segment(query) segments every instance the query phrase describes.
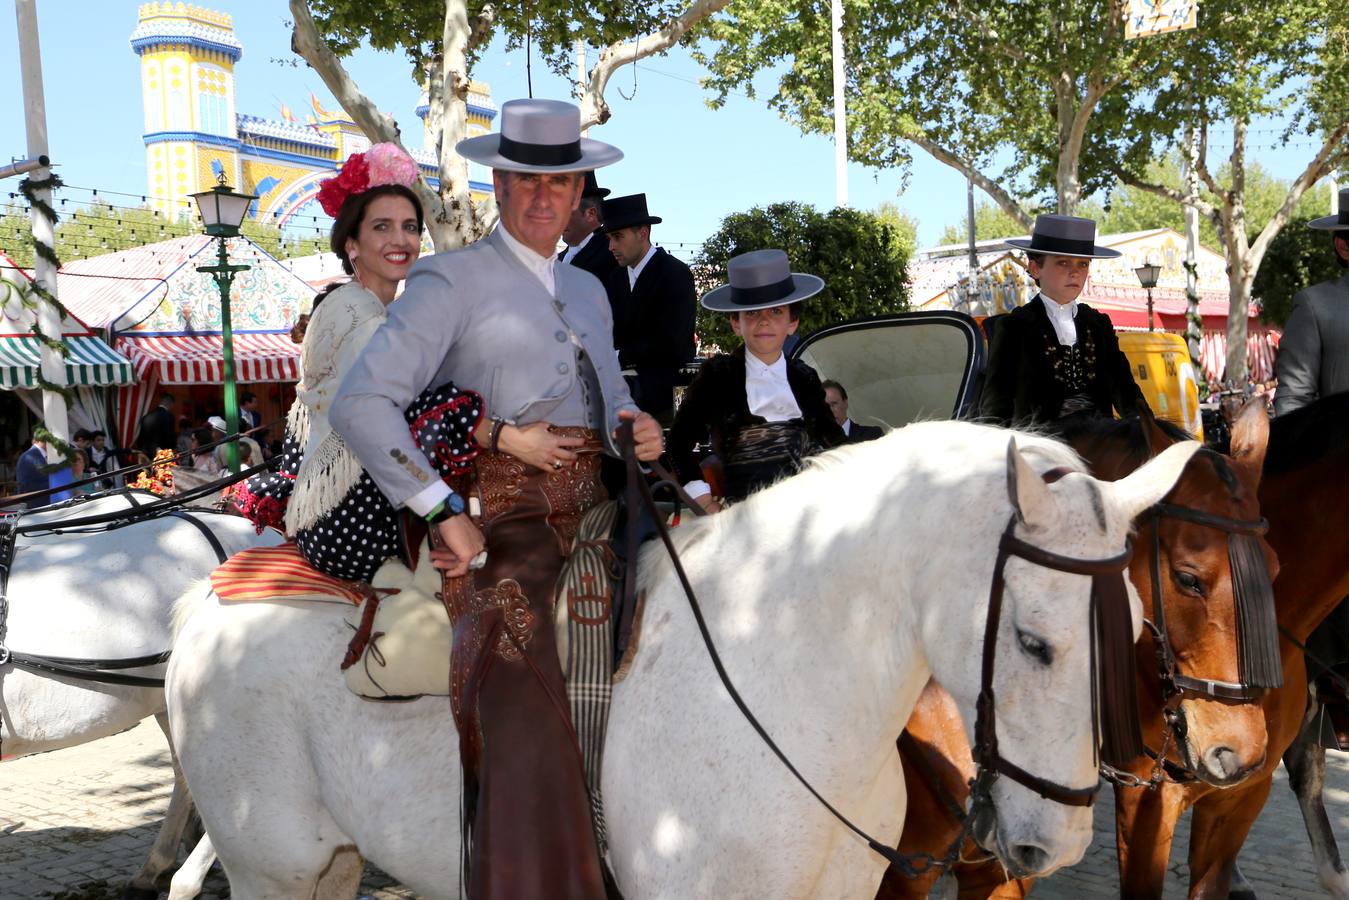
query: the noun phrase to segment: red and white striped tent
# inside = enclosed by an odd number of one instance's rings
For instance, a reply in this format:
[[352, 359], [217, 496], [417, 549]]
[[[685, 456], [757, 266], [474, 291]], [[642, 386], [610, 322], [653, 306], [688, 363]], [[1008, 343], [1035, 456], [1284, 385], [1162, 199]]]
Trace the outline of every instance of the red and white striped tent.
[[[137, 383], [118, 391], [117, 430], [123, 446], [131, 446], [140, 421], [160, 390], [171, 385], [223, 384], [224, 374], [220, 291], [211, 276], [196, 269], [216, 262], [216, 241], [204, 235], [193, 235], [69, 263], [58, 273], [60, 296], [69, 309], [92, 326], [110, 329], [114, 348], [133, 362]], [[239, 384], [299, 381], [299, 347], [289, 340], [289, 332], [301, 312], [310, 306], [315, 290], [246, 237], [228, 240], [229, 262], [251, 266], [235, 276], [230, 297], [236, 380]]]

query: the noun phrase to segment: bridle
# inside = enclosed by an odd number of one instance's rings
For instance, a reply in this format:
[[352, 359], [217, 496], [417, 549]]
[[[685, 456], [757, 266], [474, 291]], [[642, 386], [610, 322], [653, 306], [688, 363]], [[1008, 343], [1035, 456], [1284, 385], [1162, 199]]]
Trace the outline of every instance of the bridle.
[[[1105, 766], [1102, 773], [1114, 783], [1131, 787], [1151, 787], [1166, 780], [1184, 784], [1197, 780], [1188, 767], [1166, 759], [1170, 743], [1183, 741], [1188, 730], [1181, 702], [1192, 697], [1233, 705], [1257, 701], [1270, 690], [1283, 686], [1282, 669], [1278, 661], [1277, 620], [1271, 583], [1260, 540], [1270, 527], [1266, 519], [1240, 520], [1181, 505], [1160, 502], [1147, 512], [1152, 531], [1150, 567], [1152, 618], [1143, 620], [1153, 639], [1163, 706], [1163, 738], [1160, 750], [1143, 749], [1155, 762], [1148, 780]], [[1163, 600], [1160, 532], [1162, 518], [1181, 520], [1227, 533], [1229, 558], [1236, 610], [1240, 681], [1232, 682], [1183, 674], [1170, 637]]]

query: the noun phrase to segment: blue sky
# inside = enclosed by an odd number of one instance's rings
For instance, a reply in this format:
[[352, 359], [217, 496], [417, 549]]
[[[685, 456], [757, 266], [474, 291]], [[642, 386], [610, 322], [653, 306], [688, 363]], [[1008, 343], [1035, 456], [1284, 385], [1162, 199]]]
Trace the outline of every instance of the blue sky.
[[[833, 144], [826, 136], [804, 136], [759, 101], [733, 95], [721, 110], [710, 110], [698, 80], [701, 68], [681, 51], [640, 64], [634, 94], [632, 67], [624, 67], [610, 82], [608, 100], [615, 114], [609, 123], [593, 130], [590, 136], [619, 145], [627, 157], [599, 175], [602, 184], [621, 194], [645, 191], [651, 212], [665, 219], [654, 231], [654, 238], [684, 256], [711, 233], [726, 214], [768, 203], [791, 199], [826, 208], [834, 204]], [[123, 0], [38, 0], [51, 155], [67, 184], [137, 194], [146, 191], [139, 67], [127, 40], [136, 24], [137, 4]], [[281, 101], [302, 117], [312, 90], [326, 106], [337, 107], [317, 75], [303, 64], [292, 66], [288, 7], [279, 0], [236, 0], [202, 4], [231, 14], [245, 53], [236, 67], [238, 112], [278, 119]], [[964, 218], [965, 182], [960, 175], [916, 150], [907, 190], [901, 173], [849, 166], [850, 205], [867, 210], [890, 200], [919, 221], [919, 245], [934, 244], [943, 228]], [[421, 124], [413, 112], [419, 97], [404, 56], [366, 50], [347, 61], [351, 73], [363, 90], [398, 119], [407, 143], [420, 147]], [[14, 18], [0, 16], [0, 82], [9, 88], [0, 94], [0, 160], [26, 155]], [[505, 52], [500, 42], [489, 49], [473, 74], [490, 85], [496, 103], [526, 94], [525, 51]], [[1260, 151], [1256, 156], [1279, 177], [1290, 178], [1300, 169], [1309, 150]], [[565, 98], [570, 87], [536, 58], [533, 68], [534, 95]], [[759, 84], [761, 98], [772, 92], [767, 78]], [[71, 200], [88, 198], [88, 192], [71, 191]], [[12, 181], [0, 184], [0, 192], [16, 189]]]

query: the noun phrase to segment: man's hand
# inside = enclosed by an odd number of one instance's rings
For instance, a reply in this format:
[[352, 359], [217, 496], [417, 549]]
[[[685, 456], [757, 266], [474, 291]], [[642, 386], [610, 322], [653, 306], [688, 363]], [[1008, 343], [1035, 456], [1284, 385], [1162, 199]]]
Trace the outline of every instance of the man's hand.
[[485, 549], [485, 541], [477, 526], [467, 514], [460, 514], [449, 518], [432, 526], [439, 538], [439, 545], [430, 551], [430, 559], [433, 566], [453, 578], [468, 574], [470, 561]]
[[573, 464], [577, 458], [575, 450], [586, 443], [585, 438], [564, 436], [553, 432], [548, 422], [539, 422], [523, 426], [505, 425], [500, 433], [499, 449], [541, 470], [551, 471]]
[[657, 460], [663, 451], [663, 433], [661, 427], [654, 418], [645, 412], [626, 410], [620, 410], [618, 415], [621, 421], [632, 421], [637, 458], [642, 461]]
[[722, 508], [716, 497], [709, 493], [693, 499], [701, 506], [703, 510], [710, 514], [719, 512]]

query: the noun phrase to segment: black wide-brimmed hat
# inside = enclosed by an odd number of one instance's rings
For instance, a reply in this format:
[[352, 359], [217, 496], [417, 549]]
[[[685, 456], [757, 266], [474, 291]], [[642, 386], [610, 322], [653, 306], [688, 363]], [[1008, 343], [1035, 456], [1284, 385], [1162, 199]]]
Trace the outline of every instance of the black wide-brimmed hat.
[[1340, 231], [1340, 230], [1349, 231], [1349, 188], [1339, 190], [1338, 201], [1338, 214], [1316, 218], [1308, 222], [1308, 227], [1319, 230]]
[[822, 291], [825, 286], [824, 280], [814, 275], [792, 272], [787, 254], [779, 249], [766, 249], [749, 252], [732, 258], [728, 263], [728, 283], [709, 292], [701, 298], [701, 305], [710, 310], [720, 312], [745, 312], [800, 302]]
[[593, 170], [622, 160], [623, 153], [612, 145], [581, 137], [579, 108], [571, 103], [540, 99], [509, 100], [501, 106], [501, 131], [462, 140], [454, 148], [461, 156], [494, 169], [532, 173], [566, 173]]
[[596, 178], [594, 171], [589, 171], [585, 173], [582, 195], [583, 198], [597, 198], [601, 199], [606, 197], [611, 193], [611, 189], [599, 187]]
[[1052, 214], [1038, 215], [1030, 239], [1009, 239], [1004, 242], [1005, 246], [1030, 252], [1061, 256], [1100, 259], [1118, 258], [1122, 255], [1119, 251], [1095, 245], [1096, 223], [1090, 219], [1080, 217]]
[[609, 233], [625, 228], [661, 223], [663, 219], [648, 214], [646, 194], [641, 193], [604, 200], [601, 208], [602, 232]]

